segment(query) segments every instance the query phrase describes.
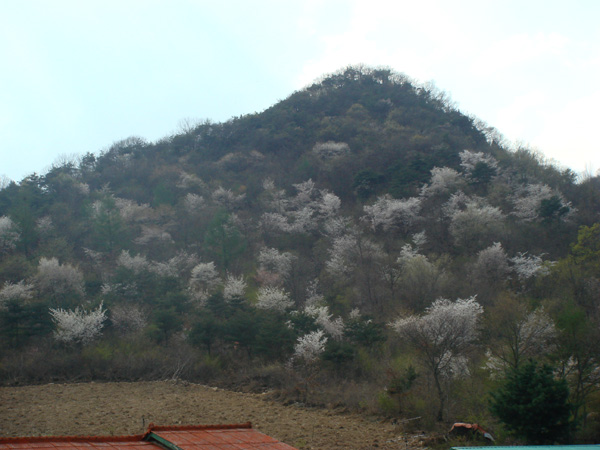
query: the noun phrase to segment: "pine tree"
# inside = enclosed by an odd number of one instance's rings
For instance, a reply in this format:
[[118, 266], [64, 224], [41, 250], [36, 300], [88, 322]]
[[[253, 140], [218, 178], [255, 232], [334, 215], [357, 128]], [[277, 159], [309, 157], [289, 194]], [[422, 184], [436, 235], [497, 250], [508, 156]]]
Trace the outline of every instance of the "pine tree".
[[550, 444], [568, 441], [570, 428], [569, 422], [571, 407], [568, 401], [569, 393], [566, 381], [562, 379], [555, 379], [551, 367], [530, 360], [509, 373], [505, 382], [499, 389], [491, 393], [490, 411], [503, 422], [507, 430], [517, 437], [525, 440], [527, 444]]

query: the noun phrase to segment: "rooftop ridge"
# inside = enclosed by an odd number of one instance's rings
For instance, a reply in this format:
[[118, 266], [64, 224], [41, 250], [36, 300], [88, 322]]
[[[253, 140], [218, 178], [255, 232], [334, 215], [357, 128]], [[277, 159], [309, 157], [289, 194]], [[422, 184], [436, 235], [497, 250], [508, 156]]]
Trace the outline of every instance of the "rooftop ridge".
[[56, 436], [41, 436], [19, 437], [0, 437], [0, 444], [21, 443], [59, 442], [77, 441], [94, 442], [122, 442], [124, 441], [129, 442], [142, 441], [146, 434], [140, 434], [138, 435], [106, 436], [94, 435]]
[[206, 430], [249, 429], [253, 428], [250, 421], [245, 423], [234, 424], [191, 425], [158, 426], [151, 423], [144, 434], [111, 436], [105, 435], [66, 435], [59, 436], [51, 435], [47, 436], [7, 437], [0, 437], [0, 444], [32, 443], [53, 442], [77, 442], [81, 441], [90, 442], [129, 442], [142, 441], [147, 438], [151, 432]]
[[242, 428], [251, 429], [252, 427], [251, 422], [244, 422], [246, 423], [234, 424], [224, 424], [202, 425], [185, 425], [163, 426], [158, 426], [151, 423], [148, 427], [148, 429], [145, 436], [152, 432], [171, 431], [181, 431], [204, 430], [231, 429], [238, 429]]

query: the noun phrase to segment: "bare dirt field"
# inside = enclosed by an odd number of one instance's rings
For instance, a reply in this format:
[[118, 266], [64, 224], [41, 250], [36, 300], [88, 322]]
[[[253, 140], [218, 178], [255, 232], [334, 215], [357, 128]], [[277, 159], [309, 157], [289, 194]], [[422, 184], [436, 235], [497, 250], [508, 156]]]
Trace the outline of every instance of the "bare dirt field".
[[150, 422], [160, 425], [181, 425], [218, 424], [252, 422], [254, 428], [300, 449], [402, 449], [422, 447], [423, 443], [417, 436], [403, 436], [401, 428], [388, 422], [358, 415], [295, 405], [285, 406], [269, 399], [268, 394], [253, 394], [233, 392], [189, 383], [164, 381], [159, 382], [57, 384], [15, 387], [0, 387], [0, 436], [67, 435], [112, 435], [139, 434], [145, 431]]

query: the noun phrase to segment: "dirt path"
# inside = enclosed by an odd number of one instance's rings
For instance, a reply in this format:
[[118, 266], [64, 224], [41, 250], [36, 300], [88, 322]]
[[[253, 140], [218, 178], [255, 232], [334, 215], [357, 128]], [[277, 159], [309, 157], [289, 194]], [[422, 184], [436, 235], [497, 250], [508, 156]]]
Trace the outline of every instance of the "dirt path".
[[218, 424], [252, 422], [254, 428], [298, 448], [307, 449], [406, 449], [421, 446], [416, 440], [405, 441], [398, 427], [353, 414], [340, 414], [332, 411], [294, 406], [284, 406], [268, 399], [266, 395], [238, 393], [193, 384], [168, 382], [138, 382], [134, 383], [103, 383], [57, 384], [17, 387], [0, 387], [0, 436], [49, 435], [111, 435], [138, 434], [144, 431], [150, 422], [162, 425]]

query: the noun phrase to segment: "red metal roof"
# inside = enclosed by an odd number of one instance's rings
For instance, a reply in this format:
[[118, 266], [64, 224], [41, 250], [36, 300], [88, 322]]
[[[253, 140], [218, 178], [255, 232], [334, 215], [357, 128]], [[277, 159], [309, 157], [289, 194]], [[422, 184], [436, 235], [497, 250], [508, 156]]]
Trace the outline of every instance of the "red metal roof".
[[166, 448], [170, 450], [222, 450], [226, 449], [237, 450], [253, 449], [268, 450], [297, 450], [292, 447], [253, 429], [250, 423], [244, 424], [195, 426], [162, 427], [151, 425], [145, 435], [129, 436], [63, 436], [4, 438], [0, 438], [0, 450], [162, 450]]

